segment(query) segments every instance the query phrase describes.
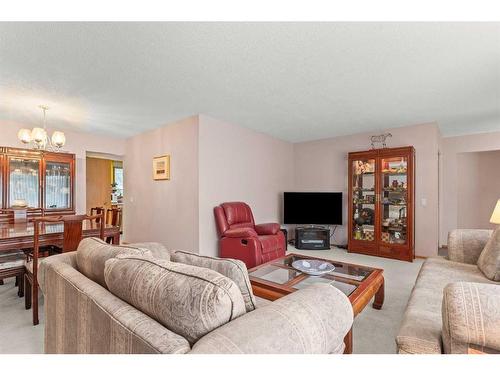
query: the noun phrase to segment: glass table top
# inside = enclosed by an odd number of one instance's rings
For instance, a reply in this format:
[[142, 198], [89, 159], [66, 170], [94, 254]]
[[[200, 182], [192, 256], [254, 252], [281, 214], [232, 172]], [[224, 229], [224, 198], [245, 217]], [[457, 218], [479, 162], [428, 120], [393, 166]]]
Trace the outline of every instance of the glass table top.
[[366, 267], [348, 264], [327, 260], [335, 266], [335, 270], [328, 274], [320, 276], [311, 276], [294, 269], [291, 264], [296, 260], [308, 258], [297, 255], [290, 255], [260, 267], [249, 273], [250, 277], [255, 280], [261, 280], [282, 286], [299, 290], [313, 284], [320, 283], [331, 284], [348, 296], [353, 293], [362, 282], [372, 273], [373, 269]]

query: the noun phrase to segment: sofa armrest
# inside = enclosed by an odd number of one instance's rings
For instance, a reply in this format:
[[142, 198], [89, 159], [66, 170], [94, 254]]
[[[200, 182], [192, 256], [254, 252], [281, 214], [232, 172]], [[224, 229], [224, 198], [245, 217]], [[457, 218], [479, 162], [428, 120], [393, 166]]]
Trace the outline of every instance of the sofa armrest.
[[250, 228], [236, 228], [234, 229], [230, 229], [224, 232], [223, 236], [226, 237], [234, 238], [251, 237], [257, 237], [257, 234], [254, 229]]
[[258, 235], [272, 235], [277, 234], [280, 230], [280, 225], [276, 223], [265, 223], [261, 224], [255, 225], [255, 231], [256, 231]]
[[343, 353], [344, 347], [343, 339], [352, 326], [353, 320], [353, 310], [348, 298], [339, 289], [327, 284], [315, 284], [284, 297], [246, 314], [220, 327], [201, 338], [193, 347], [192, 353], [213, 353], [228, 354], [232, 353], [249, 354], [313, 354]]
[[493, 231], [492, 230], [470, 229], [457, 229], [450, 232], [448, 236], [448, 259], [452, 261], [471, 264], [477, 264], [477, 261], [481, 252], [488, 241]]
[[57, 259], [53, 256], [44, 258], [40, 261], [37, 276], [37, 280], [41, 291], [45, 295], [46, 281], [46, 277], [47, 271], [54, 263], [58, 263], [67, 265], [75, 269], [78, 269], [77, 265], [76, 256], [77, 252], [68, 252], [57, 255]]
[[442, 311], [443, 330], [442, 331], [444, 352], [454, 354], [466, 354], [470, 348], [478, 349], [485, 352], [500, 352], [500, 285], [464, 282], [450, 283], [444, 288]]

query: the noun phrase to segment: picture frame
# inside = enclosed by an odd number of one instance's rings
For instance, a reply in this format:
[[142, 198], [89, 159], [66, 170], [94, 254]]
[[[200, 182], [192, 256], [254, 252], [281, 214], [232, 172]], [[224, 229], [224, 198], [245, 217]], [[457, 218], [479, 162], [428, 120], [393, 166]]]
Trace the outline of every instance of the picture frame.
[[154, 157], [153, 160], [153, 179], [156, 180], [170, 180], [170, 155], [164, 155], [162, 156]]

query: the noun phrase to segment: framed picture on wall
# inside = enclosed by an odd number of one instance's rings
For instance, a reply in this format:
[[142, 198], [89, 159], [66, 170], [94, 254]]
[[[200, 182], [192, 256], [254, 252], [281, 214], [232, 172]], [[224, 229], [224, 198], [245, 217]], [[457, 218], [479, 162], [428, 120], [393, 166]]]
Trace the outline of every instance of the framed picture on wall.
[[153, 179], [156, 180], [170, 180], [170, 155], [163, 155], [165, 156], [154, 157], [153, 160]]

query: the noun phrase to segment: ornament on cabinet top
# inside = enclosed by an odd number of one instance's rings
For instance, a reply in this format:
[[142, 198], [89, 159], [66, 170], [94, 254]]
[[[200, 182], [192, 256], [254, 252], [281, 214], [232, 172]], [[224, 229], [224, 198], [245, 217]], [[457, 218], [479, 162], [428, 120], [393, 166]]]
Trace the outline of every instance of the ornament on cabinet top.
[[386, 139], [392, 137], [392, 134], [390, 133], [386, 133], [379, 135], [371, 136], [370, 141], [371, 139], [371, 145], [372, 149], [376, 149], [375, 144], [377, 143], [381, 143], [382, 148], [386, 148], [387, 147], [386, 143]]

